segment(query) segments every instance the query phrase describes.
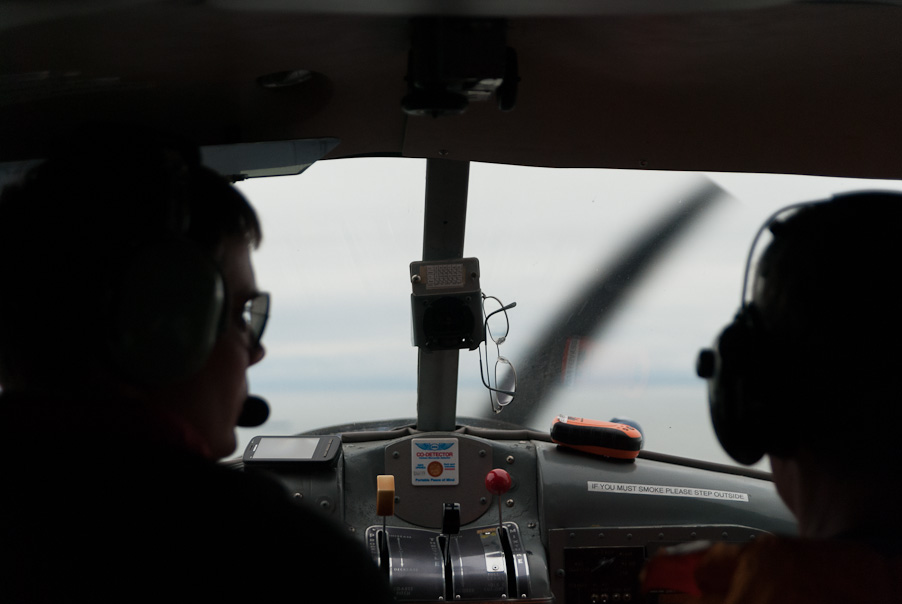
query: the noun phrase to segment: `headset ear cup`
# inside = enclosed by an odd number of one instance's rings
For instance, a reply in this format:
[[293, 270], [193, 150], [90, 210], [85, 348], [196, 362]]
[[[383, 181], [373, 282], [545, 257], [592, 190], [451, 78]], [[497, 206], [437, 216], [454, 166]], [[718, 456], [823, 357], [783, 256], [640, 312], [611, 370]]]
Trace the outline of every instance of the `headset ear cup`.
[[715, 343], [713, 369], [708, 379], [709, 407], [714, 430], [722, 446], [731, 457], [740, 463], [752, 465], [764, 456], [766, 439], [763, 433], [763, 419], [758, 398], [751, 389], [752, 385], [760, 386], [759, 381], [764, 378], [759, 368], [760, 349], [751, 316], [747, 309], [742, 309], [731, 324], [724, 329]]
[[188, 240], [169, 238], [142, 249], [129, 264], [110, 297], [109, 318], [109, 338], [112, 362], [128, 379], [145, 386], [160, 386], [180, 381], [200, 369], [209, 355], [224, 325], [225, 287], [221, 273], [208, 252]]

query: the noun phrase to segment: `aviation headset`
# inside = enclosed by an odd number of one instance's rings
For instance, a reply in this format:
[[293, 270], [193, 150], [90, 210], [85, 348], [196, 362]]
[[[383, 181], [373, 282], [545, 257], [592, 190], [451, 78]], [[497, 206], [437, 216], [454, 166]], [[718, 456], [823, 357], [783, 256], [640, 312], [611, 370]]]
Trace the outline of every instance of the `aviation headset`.
[[781, 397], [775, 376], [785, 376], [787, 369], [779, 367], [780, 360], [785, 360], [784, 352], [775, 344], [773, 335], [764, 329], [760, 312], [747, 297], [747, 287], [753, 257], [758, 242], [765, 229], [771, 229], [776, 238], [780, 232], [773, 228], [784, 214], [825, 202], [805, 202], [785, 207], [772, 214], [757, 231], [748, 255], [744, 276], [741, 305], [733, 321], [720, 332], [713, 348], [701, 350], [697, 364], [697, 374], [708, 381], [709, 409], [715, 433], [724, 450], [736, 461], [750, 465], [760, 460], [765, 453], [788, 453], [792, 451], [791, 430], [781, 429], [775, 412]]
[[[861, 461], [872, 456], [899, 460], [897, 431], [902, 407], [898, 406], [900, 349], [902, 322], [897, 311], [895, 268], [902, 254], [898, 230], [902, 213], [902, 192], [877, 190], [846, 193], [828, 200], [789, 205], [770, 216], [755, 235], [746, 265], [741, 306], [734, 319], [719, 335], [713, 348], [700, 351], [696, 372], [708, 382], [709, 408], [716, 434], [725, 451], [739, 463], [754, 464], [767, 452], [781, 456], [793, 454], [801, 442], [822, 456], [862, 471]], [[755, 277], [782, 274], [778, 290], [771, 286], [766, 293], [787, 306], [772, 318], [781, 321], [779, 328], [766, 325], [761, 310], [746, 298], [752, 259], [759, 239], [766, 228], [775, 236], [763, 258], [769, 265]], [[838, 420], [851, 414], [864, 429], [849, 435]], [[783, 217], [785, 213], [797, 210], [807, 213], [805, 218]], [[829, 282], [825, 267], [811, 264], [829, 262]], [[831, 320], [838, 313], [845, 315], [842, 321]]]
[[165, 181], [160, 200], [164, 212], [162, 232], [153, 232], [138, 244], [120, 272], [114, 278], [106, 297], [108, 348], [113, 365], [128, 379], [146, 386], [166, 385], [184, 379], [202, 367], [224, 329], [227, 301], [224, 277], [212, 255], [186, 236], [191, 222], [190, 189], [205, 177], [198, 160], [167, 149], [163, 174], [153, 174]]

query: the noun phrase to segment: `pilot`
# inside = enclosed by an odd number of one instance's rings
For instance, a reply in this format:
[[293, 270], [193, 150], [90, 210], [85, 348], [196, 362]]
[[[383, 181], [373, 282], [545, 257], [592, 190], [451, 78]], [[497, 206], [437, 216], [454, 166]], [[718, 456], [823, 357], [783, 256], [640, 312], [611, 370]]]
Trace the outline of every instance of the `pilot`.
[[779, 213], [761, 229], [768, 227], [774, 236], [758, 263], [751, 296], [717, 340], [715, 349], [701, 352], [698, 373], [708, 379], [711, 414], [717, 436], [727, 452], [740, 463], [752, 464], [768, 454], [777, 491], [798, 520], [799, 536], [765, 537], [745, 546], [718, 544], [706, 549], [653, 557], [645, 570], [645, 591], [672, 589], [693, 594], [689, 602], [764, 603], [902, 602], [902, 531], [898, 522], [902, 490], [898, 475], [902, 457], [897, 434], [902, 418], [902, 315], [899, 311], [898, 280], [902, 249], [902, 193], [862, 192], [806, 204]]
[[94, 130], [64, 144], [20, 183], [6, 187], [0, 198], [0, 429], [7, 457], [2, 474], [0, 597], [4, 602], [393, 602], [387, 583], [359, 542], [328, 519], [299, 506], [272, 480], [215, 463], [235, 450], [235, 427], [248, 397], [246, 370], [265, 356], [261, 338], [268, 310], [268, 296], [258, 290], [249, 254], [261, 241], [261, 230], [254, 210], [228, 182], [200, 164], [198, 150], [170, 137], [136, 130], [113, 132]]

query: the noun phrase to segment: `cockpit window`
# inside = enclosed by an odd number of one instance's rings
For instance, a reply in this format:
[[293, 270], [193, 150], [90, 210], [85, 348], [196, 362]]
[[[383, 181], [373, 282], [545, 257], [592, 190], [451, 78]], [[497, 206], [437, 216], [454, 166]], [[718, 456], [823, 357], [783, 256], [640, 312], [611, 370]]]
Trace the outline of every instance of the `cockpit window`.
[[[642, 426], [647, 450], [732, 464], [716, 442], [708, 417], [705, 383], [694, 374], [696, 356], [732, 318], [740, 303], [743, 271], [752, 238], [763, 220], [780, 206], [855, 189], [902, 189], [902, 183], [777, 175], [713, 174], [585, 169], [557, 169], [471, 163], [464, 255], [479, 258], [482, 292], [516, 306], [508, 311], [510, 329], [500, 350], [518, 371], [519, 385], [514, 402], [500, 414], [492, 415], [490, 394], [481, 380], [478, 352], [461, 350], [457, 416], [505, 420], [510, 410], [524, 403], [530, 361], [554, 325], [585, 304], [589, 286], [607, 287], [605, 276], [627, 285], [586, 334], [563, 335], [565, 352], [548, 361], [544, 377], [548, 386], [529, 415], [529, 427], [547, 431], [558, 413], [598, 419], [629, 418]], [[238, 454], [252, 435], [293, 433], [353, 422], [416, 417], [417, 349], [411, 345], [409, 262], [422, 259], [425, 163], [424, 159], [374, 158], [318, 162], [300, 176], [251, 180], [238, 184], [261, 214], [264, 242], [254, 256], [258, 284], [273, 295], [271, 315], [264, 341], [268, 358], [250, 370], [251, 390], [268, 398], [273, 409], [269, 423], [241, 433]], [[649, 260], [621, 271], [638, 238], [702, 192], [714, 193], [710, 204], [692, 215]]]

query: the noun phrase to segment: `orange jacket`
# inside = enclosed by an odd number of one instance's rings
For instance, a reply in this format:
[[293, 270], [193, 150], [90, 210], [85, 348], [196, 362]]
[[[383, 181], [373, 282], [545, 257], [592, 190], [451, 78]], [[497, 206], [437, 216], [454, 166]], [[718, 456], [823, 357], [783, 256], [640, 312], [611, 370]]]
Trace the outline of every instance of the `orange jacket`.
[[745, 545], [717, 543], [700, 552], [658, 555], [651, 559], [644, 570], [643, 592], [681, 592], [688, 595], [683, 601], [689, 604], [845, 604], [856, 602], [902, 604], [902, 557], [887, 558], [866, 545], [851, 542], [802, 539], [779, 537], [764, 537]]

